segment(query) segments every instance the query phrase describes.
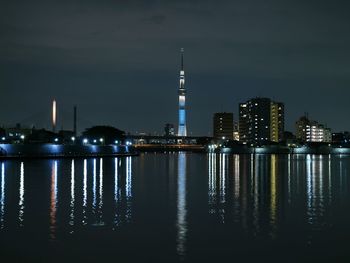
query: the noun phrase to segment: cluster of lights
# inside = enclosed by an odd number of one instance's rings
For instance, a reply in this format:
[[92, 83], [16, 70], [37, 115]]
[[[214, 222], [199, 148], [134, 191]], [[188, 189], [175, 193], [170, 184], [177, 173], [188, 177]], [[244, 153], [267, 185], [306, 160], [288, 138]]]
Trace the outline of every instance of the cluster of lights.
[[210, 145], [208, 146], [209, 150], [214, 150], [219, 146], [215, 144]]

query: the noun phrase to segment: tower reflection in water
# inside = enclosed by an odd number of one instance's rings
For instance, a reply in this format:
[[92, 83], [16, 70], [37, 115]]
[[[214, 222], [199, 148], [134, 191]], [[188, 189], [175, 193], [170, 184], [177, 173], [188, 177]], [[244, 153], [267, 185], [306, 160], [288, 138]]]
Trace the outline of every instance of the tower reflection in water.
[[181, 257], [185, 256], [186, 250], [186, 246], [187, 224], [187, 220], [186, 193], [186, 154], [181, 151], [178, 155], [178, 165], [177, 188], [177, 243], [177, 251], [179, 256]]
[[[306, 210], [308, 223], [317, 227], [324, 219], [325, 210], [332, 201], [332, 165], [331, 156], [326, 157], [319, 155], [261, 155], [257, 154], [245, 155], [231, 155], [208, 153], [208, 213], [213, 216], [217, 215], [217, 220], [222, 223], [240, 223], [243, 228], [256, 234], [262, 231], [266, 231], [274, 238], [278, 231], [282, 213], [287, 213], [299, 205], [300, 200], [304, 200], [303, 206]], [[343, 168], [340, 160], [339, 168], [340, 174], [339, 183], [341, 189]], [[305, 185], [306, 191], [300, 188]]]
[[50, 203], [50, 237], [51, 239], [55, 239], [56, 237], [56, 222], [57, 202], [57, 161], [53, 161], [52, 163], [51, 182], [51, 191], [50, 198], [51, 196]]

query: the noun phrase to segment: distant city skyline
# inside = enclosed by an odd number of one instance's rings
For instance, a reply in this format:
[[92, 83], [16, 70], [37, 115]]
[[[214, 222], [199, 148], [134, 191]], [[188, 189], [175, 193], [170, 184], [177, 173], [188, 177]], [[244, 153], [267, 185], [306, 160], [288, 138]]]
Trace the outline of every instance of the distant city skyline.
[[51, 103], [54, 98], [57, 102], [57, 129], [72, 129], [74, 104], [78, 107], [78, 131], [93, 125], [107, 124], [129, 132], [162, 133], [165, 123], [173, 123], [177, 128], [179, 51], [182, 46], [186, 51], [187, 125], [188, 135], [212, 135], [212, 117], [215, 112], [225, 111], [234, 113], [234, 119], [238, 121], [238, 104], [256, 96], [265, 97], [285, 103], [285, 129], [295, 133], [295, 123], [306, 111], [312, 119], [325, 124], [334, 131], [350, 130], [350, 124], [348, 120], [350, 89], [350, 37], [350, 18], [347, 13], [350, 4], [344, 0], [333, 4], [328, 1], [309, 2], [251, 1], [219, 1], [191, 1], [131, 3], [88, 1], [73, 1], [67, 2], [36, 1], [32, 2], [10, 1], [2, 5], [0, 28], [0, 125], [31, 124], [51, 130]]

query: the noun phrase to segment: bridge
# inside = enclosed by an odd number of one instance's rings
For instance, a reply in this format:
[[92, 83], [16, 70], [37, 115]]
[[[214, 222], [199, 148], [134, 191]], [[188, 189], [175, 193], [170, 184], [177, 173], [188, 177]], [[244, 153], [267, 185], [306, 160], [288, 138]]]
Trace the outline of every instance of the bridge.
[[135, 149], [139, 151], [191, 151], [200, 152], [205, 151], [205, 147], [212, 139], [212, 137], [198, 136], [184, 136], [186, 137], [178, 136], [165, 136], [143, 135], [127, 135], [126, 138], [132, 142]]

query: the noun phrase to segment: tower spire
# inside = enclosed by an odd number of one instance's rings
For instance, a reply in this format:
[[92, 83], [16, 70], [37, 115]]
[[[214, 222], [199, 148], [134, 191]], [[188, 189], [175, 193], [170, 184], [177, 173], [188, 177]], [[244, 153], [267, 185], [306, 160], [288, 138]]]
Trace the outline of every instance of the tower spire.
[[181, 48], [181, 70], [184, 71], [184, 48]]
[[184, 137], [187, 136], [186, 117], [185, 96], [186, 98], [185, 79], [185, 73], [184, 69], [183, 56], [184, 50], [185, 49], [181, 48], [181, 65], [179, 85], [178, 96], [179, 94], [179, 109], [178, 136]]

